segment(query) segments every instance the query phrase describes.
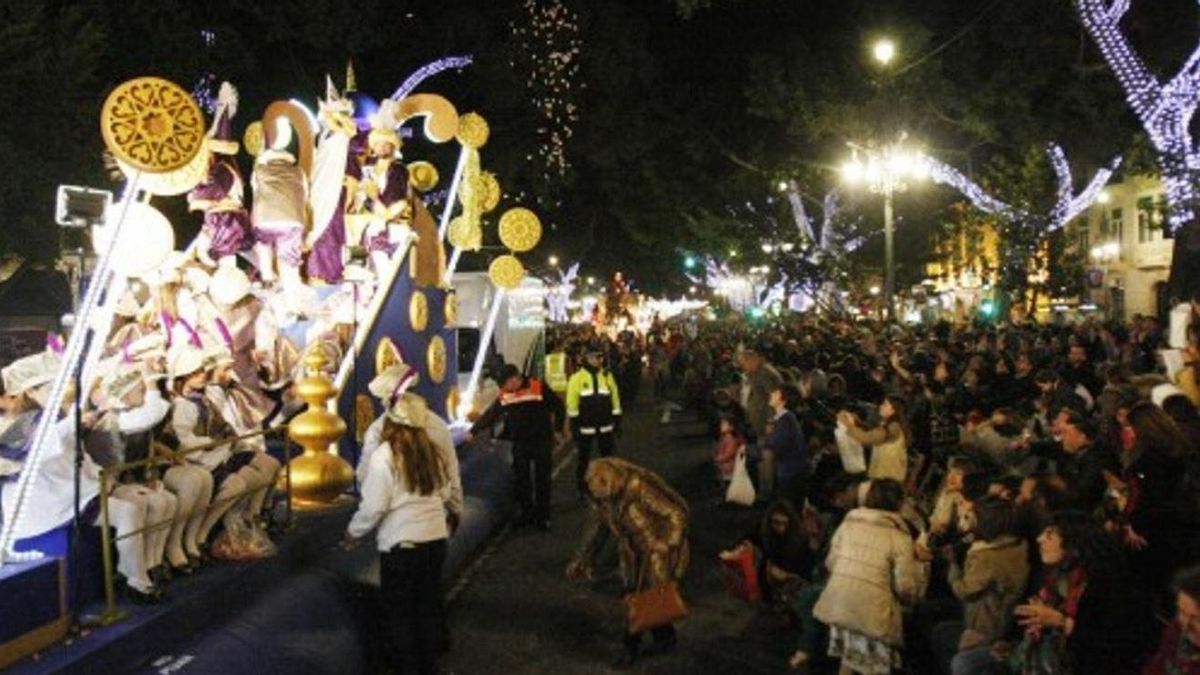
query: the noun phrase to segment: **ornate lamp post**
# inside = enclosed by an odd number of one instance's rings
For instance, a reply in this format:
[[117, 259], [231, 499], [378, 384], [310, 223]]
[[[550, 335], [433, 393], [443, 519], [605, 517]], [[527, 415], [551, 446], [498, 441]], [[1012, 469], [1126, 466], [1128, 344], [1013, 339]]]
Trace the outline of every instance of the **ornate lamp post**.
[[881, 149], [871, 148], [849, 143], [852, 153], [851, 158], [843, 166], [843, 179], [850, 184], [864, 184], [874, 193], [883, 194], [884, 200], [885, 267], [884, 300], [888, 318], [895, 320], [894, 296], [895, 284], [894, 273], [893, 194], [907, 190], [909, 180], [923, 180], [928, 174], [927, 164], [916, 154], [903, 149], [904, 134], [896, 142]]

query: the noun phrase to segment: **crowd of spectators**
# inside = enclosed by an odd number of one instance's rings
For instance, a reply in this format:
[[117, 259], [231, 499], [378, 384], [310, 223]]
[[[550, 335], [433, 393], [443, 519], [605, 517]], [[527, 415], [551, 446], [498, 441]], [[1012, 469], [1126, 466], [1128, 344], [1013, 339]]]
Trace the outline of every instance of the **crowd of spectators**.
[[759, 580], [767, 598], [798, 632], [793, 669], [839, 663], [842, 672], [1045, 673], [1200, 673], [1200, 566], [1200, 420], [1196, 370], [1200, 365], [1200, 328], [1190, 329], [1180, 371], [1168, 374], [1159, 352], [1167, 348], [1163, 329], [1155, 319], [1140, 317], [1127, 324], [1087, 321], [1077, 325], [975, 325], [915, 327], [798, 318], [769, 323], [715, 322], [677, 350], [687, 402], [711, 422], [716, 476], [728, 481], [743, 455], [766, 511], [762, 529], [750, 537], [760, 557]]

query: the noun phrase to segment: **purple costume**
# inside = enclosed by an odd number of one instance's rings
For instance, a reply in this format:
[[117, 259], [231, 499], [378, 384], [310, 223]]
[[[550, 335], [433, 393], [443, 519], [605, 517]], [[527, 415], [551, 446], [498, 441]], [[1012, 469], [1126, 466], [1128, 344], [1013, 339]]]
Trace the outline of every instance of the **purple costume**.
[[[387, 163], [385, 182], [374, 176], [372, 178], [378, 186], [382, 182], [384, 186], [378, 192], [377, 196], [368, 204], [368, 209], [377, 214], [386, 212], [385, 222], [389, 223], [396, 222], [400, 214], [400, 202], [407, 199], [409, 194], [409, 181], [407, 169], [401, 160], [395, 158]], [[386, 227], [382, 233], [364, 234], [364, 245], [370, 252], [383, 252], [390, 256], [394, 253], [398, 245], [390, 240]], [[376, 160], [375, 166], [378, 167], [380, 160]]]
[[206, 180], [196, 186], [188, 195], [189, 209], [204, 211], [203, 230], [210, 240], [209, 255], [214, 259], [236, 254], [247, 249], [251, 244], [251, 230], [249, 217], [243, 205], [243, 180], [232, 158], [226, 155], [214, 154]]
[[346, 234], [345, 219], [349, 189], [347, 184], [356, 185], [362, 178], [362, 170], [357, 157], [365, 150], [366, 133], [359, 132], [350, 140], [345, 165], [345, 175], [337, 206], [325, 229], [320, 236], [312, 245], [306, 265], [306, 271], [309, 279], [319, 279], [333, 283], [341, 280], [343, 275], [343, 265], [342, 252], [346, 242]]

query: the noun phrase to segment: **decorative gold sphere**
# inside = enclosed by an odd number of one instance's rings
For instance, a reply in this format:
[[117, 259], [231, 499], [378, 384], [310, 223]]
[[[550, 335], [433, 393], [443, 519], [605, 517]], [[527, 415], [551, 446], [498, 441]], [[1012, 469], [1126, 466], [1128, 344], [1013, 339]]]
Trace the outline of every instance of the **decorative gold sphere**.
[[516, 257], [511, 255], [504, 255], [496, 258], [489, 267], [489, 277], [495, 286], [507, 290], [515, 289], [520, 285], [525, 273], [524, 267]]
[[288, 426], [289, 438], [304, 448], [304, 454], [290, 461], [290, 478], [293, 497], [301, 505], [329, 504], [353, 484], [354, 472], [348, 463], [337, 455], [329, 452], [329, 447], [347, 431], [343, 420], [326, 409], [326, 402], [338, 394], [332, 383], [322, 370], [327, 361], [321, 350], [310, 349], [305, 358], [306, 376], [296, 383], [297, 394], [308, 404], [307, 410], [293, 419]]
[[409, 175], [409, 181], [413, 188], [422, 193], [432, 190], [439, 183], [439, 174], [435, 166], [431, 163], [427, 161], [417, 161], [409, 164], [407, 167]]
[[445, 380], [447, 365], [447, 354], [446, 345], [443, 339], [440, 335], [435, 335], [430, 342], [427, 351], [427, 369], [429, 373], [431, 381], [435, 384], [440, 384]]
[[504, 245], [516, 252], [525, 252], [533, 249], [540, 240], [542, 232], [542, 227], [539, 219], [533, 211], [520, 207], [507, 210], [501, 217], [499, 224], [499, 236]]
[[265, 147], [265, 140], [263, 126], [261, 120], [255, 120], [248, 125], [245, 130], [243, 136], [243, 145], [248, 153], [252, 156], [256, 157], [264, 151]]
[[460, 215], [453, 218], [450, 223], [447, 236], [451, 244], [460, 249], [476, 251], [482, 247], [482, 229], [479, 223]]
[[463, 146], [477, 150], [485, 145], [489, 139], [490, 131], [489, 125], [483, 117], [477, 113], [471, 112], [459, 116], [456, 138]]
[[203, 115], [199, 107], [186, 90], [167, 80], [155, 77], [143, 77], [127, 81], [117, 86], [106, 99], [101, 112], [101, 131], [105, 144], [115, 158], [138, 170], [153, 173], [161, 173], [175, 170], [185, 166], [199, 153], [205, 142], [205, 124]]
[[410, 326], [414, 332], [421, 332], [425, 330], [428, 325], [429, 314], [428, 303], [425, 295], [420, 290], [414, 290], [410, 300], [409, 313]]
[[501, 187], [497, 178], [492, 172], [483, 172], [478, 179], [478, 184], [475, 192], [478, 205], [481, 211], [485, 213], [489, 212], [495, 209], [498, 205], [502, 196]]

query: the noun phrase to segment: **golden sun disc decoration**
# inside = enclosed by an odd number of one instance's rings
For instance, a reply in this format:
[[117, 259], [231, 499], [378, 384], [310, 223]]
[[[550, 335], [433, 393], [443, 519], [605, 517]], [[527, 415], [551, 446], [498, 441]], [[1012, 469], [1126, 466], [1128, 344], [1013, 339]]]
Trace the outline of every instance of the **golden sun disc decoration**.
[[414, 291], [410, 299], [409, 312], [410, 325], [413, 331], [418, 332], [423, 332], [428, 325], [429, 314], [428, 303], [425, 295], [419, 291]]
[[451, 326], [457, 323], [458, 315], [458, 301], [456, 293], [451, 292], [446, 295], [444, 310], [445, 324]]
[[[162, 173], [142, 173], [137, 188], [157, 196], [175, 196], [184, 194], [190, 191], [207, 177], [211, 155], [206, 143], [187, 164], [178, 169]], [[115, 160], [127, 180], [131, 180], [137, 169], [121, 160]]]
[[409, 164], [407, 168], [409, 175], [409, 182], [412, 187], [418, 191], [423, 193], [432, 190], [439, 182], [439, 174], [435, 166], [427, 161], [417, 161]]
[[502, 255], [493, 260], [489, 268], [489, 277], [495, 286], [507, 290], [515, 289], [520, 285], [525, 275], [524, 267], [516, 257], [511, 255]]
[[460, 401], [460, 395], [457, 387], [451, 387], [446, 399], [446, 417], [452, 419], [456, 416]]
[[502, 242], [505, 246], [516, 252], [526, 252], [535, 247], [541, 237], [542, 227], [539, 219], [533, 211], [522, 207], [518, 207], [506, 211], [501, 217], [499, 223], [499, 235]]
[[167, 80], [155, 77], [143, 77], [124, 82], [111, 92], [103, 105], [100, 119], [102, 136], [106, 146], [116, 158], [138, 170], [150, 173], [164, 173], [185, 167], [200, 152], [205, 142], [205, 123], [202, 111], [186, 90]]
[[439, 335], [435, 335], [431, 340], [427, 350], [427, 369], [432, 382], [435, 384], [441, 384], [444, 380], [446, 375], [447, 361], [447, 354], [445, 340]]
[[456, 138], [463, 146], [477, 150], [485, 145], [489, 139], [490, 131], [489, 125], [483, 117], [477, 113], [471, 112], [459, 116]]
[[243, 146], [250, 155], [256, 157], [264, 151], [265, 147], [265, 140], [263, 126], [261, 120], [255, 120], [246, 127], [243, 137]]

